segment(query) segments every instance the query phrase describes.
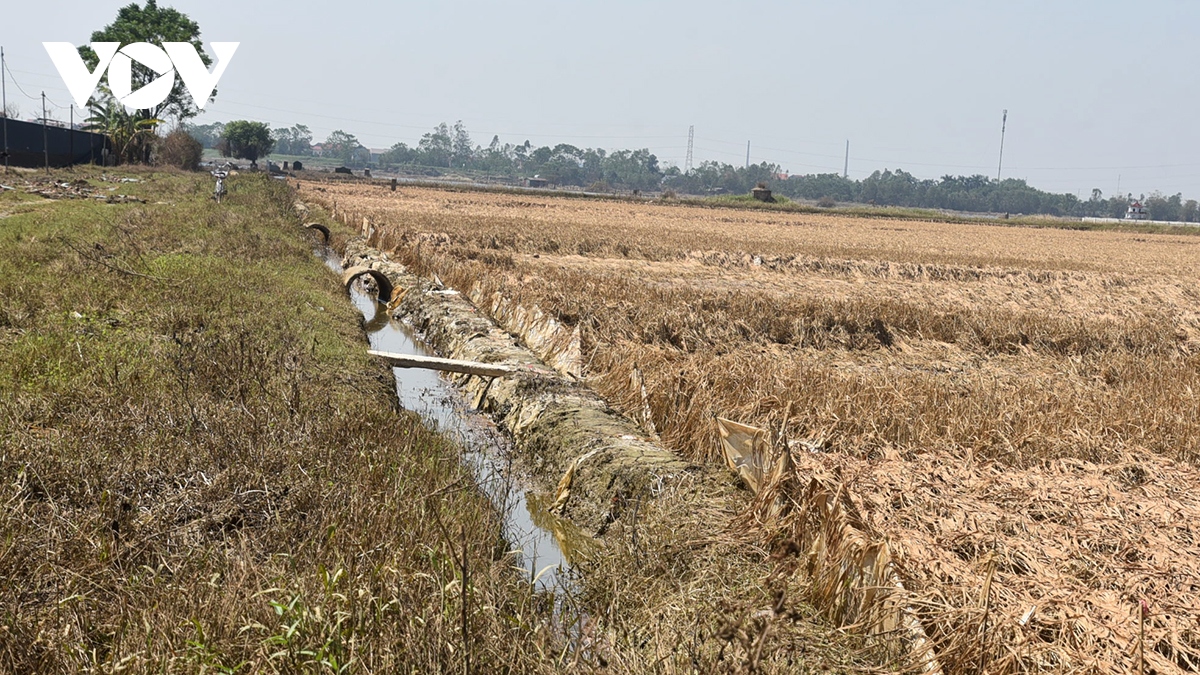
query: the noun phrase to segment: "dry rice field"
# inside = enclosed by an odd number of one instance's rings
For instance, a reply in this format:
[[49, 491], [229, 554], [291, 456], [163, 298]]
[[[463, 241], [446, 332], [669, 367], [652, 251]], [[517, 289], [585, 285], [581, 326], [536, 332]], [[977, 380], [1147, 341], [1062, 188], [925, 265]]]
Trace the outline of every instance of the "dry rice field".
[[[667, 446], [694, 462], [721, 462], [715, 415], [767, 429], [780, 447], [790, 439], [811, 441], [791, 452], [796, 484], [817, 475], [850, 496], [863, 530], [885, 542], [946, 672], [1193, 672], [1200, 663], [1200, 237], [936, 223], [524, 195], [329, 183], [303, 185], [300, 197], [370, 220], [375, 243], [421, 274], [546, 311], [581, 334], [585, 378], [617, 407], [658, 434]], [[772, 522], [745, 518], [768, 545], [781, 546], [804, 514]]]

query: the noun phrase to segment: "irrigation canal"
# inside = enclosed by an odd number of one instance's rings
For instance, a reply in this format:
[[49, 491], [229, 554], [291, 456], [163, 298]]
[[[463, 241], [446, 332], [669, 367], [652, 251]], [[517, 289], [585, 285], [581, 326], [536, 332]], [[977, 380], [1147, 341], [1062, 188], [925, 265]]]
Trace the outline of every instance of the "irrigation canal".
[[[544, 510], [548, 498], [534, 493], [527, 478], [513, 466], [510, 443], [501, 431], [485, 416], [471, 409], [459, 391], [436, 371], [417, 368], [393, 368], [398, 398], [402, 407], [419, 415], [427, 426], [447, 436], [462, 448], [462, 457], [479, 487], [487, 496], [503, 519], [503, 534], [509, 545], [520, 552], [522, 562], [540, 587], [549, 589], [568, 581], [569, 562], [562, 549], [568, 548], [573, 533]], [[384, 306], [352, 284], [349, 290], [351, 299], [364, 316], [364, 326], [371, 349], [408, 355], [433, 356], [432, 351], [403, 324], [390, 319]], [[317, 254], [334, 273], [341, 277], [343, 268], [339, 255], [326, 245], [317, 250]], [[558, 537], [564, 538], [565, 546], [560, 546]]]

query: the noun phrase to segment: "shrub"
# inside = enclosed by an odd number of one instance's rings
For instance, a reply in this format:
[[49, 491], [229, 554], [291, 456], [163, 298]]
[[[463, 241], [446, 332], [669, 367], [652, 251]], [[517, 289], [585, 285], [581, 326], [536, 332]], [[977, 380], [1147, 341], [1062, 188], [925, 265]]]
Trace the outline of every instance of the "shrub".
[[191, 171], [197, 170], [202, 158], [203, 148], [200, 142], [181, 129], [177, 129], [159, 141], [156, 154], [156, 163]]
[[835, 200], [830, 196], [826, 195], [817, 200], [817, 206], [824, 208], [833, 208], [836, 204]]

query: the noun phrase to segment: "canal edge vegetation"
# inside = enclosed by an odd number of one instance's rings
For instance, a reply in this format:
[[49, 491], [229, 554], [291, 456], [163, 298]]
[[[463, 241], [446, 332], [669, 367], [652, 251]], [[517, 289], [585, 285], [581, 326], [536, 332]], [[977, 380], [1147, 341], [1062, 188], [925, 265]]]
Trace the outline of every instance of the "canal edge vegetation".
[[[74, 672], [91, 668], [212, 672], [462, 671], [469, 659], [471, 670], [552, 671], [563, 634], [499, 541], [498, 518], [457, 459], [457, 448], [422, 427], [417, 416], [397, 410], [390, 374], [366, 355], [357, 314], [334, 277], [314, 258], [307, 236], [282, 216], [289, 192], [281, 182], [244, 174], [231, 182], [231, 198], [219, 207], [208, 198], [208, 177], [174, 172], [131, 170], [121, 190], [146, 198], [148, 205], [111, 205], [84, 199], [51, 201], [10, 190], [1, 198], [0, 396], [0, 476], [0, 671]], [[69, 178], [104, 186], [104, 173], [79, 170]]]

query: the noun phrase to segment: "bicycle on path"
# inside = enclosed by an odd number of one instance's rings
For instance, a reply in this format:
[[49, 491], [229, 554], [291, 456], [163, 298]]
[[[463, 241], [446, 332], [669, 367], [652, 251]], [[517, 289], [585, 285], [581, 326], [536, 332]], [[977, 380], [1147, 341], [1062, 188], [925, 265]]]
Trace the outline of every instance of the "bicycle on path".
[[222, 168], [211, 172], [216, 179], [216, 184], [214, 190], [214, 198], [218, 204], [221, 203], [223, 197], [228, 193], [225, 184], [225, 180], [228, 176], [227, 166]]

